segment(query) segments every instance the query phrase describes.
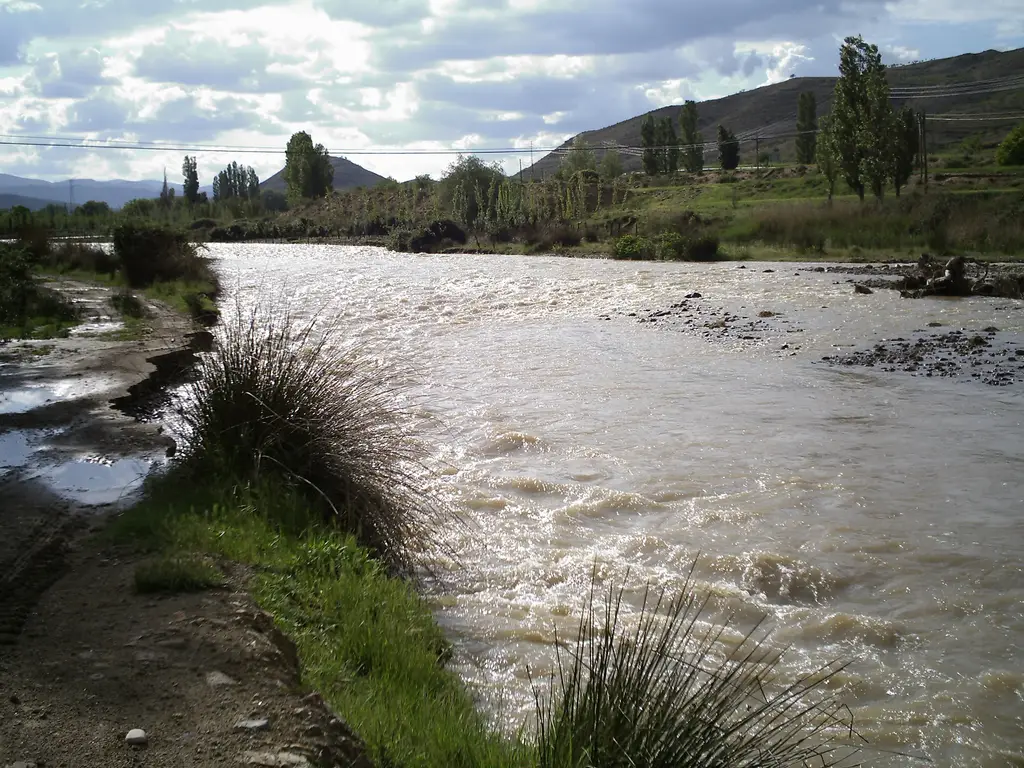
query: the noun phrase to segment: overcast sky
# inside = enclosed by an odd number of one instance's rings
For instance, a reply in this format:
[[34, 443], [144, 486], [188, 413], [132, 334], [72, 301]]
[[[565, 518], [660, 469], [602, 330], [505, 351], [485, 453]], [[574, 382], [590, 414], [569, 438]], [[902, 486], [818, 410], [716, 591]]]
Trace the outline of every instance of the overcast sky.
[[[844, 36], [858, 33], [881, 47], [889, 63], [1024, 46], [1023, 0], [700, 0], [304, 0], [274, 3], [249, 0], [0, 0], [0, 134], [282, 148], [293, 131], [306, 130], [335, 153], [356, 149], [550, 147], [583, 130], [601, 127], [664, 105], [719, 97], [798, 75], [829, 75], [835, 73], [838, 44]], [[43, 178], [159, 178], [166, 166], [169, 179], [179, 183], [182, 153], [0, 146], [0, 172]], [[403, 180], [420, 173], [442, 174], [450, 156], [348, 156], [368, 169]], [[263, 179], [282, 167], [284, 154], [200, 153], [201, 183], [231, 160], [253, 165]], [[519, 167], [517, 157], [501, 157], [507, 168]]]

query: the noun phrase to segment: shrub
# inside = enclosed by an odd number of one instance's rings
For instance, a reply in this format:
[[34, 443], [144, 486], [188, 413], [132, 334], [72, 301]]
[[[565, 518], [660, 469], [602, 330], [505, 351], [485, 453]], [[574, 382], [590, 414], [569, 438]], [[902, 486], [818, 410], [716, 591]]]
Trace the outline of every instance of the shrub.
[[445, 505], [428, 492], [422, 466], [423, 449], [411, 437], [395, 404], [396, 393], [386, 372], [331, 344], [331, 332], [318, 333], [315, 320], [296, 328], [290, 316], [253, 310], [247, 317], [240, 314], [222, 328], [215, 350], [203, 359], [180, 412], [187, 438], [182, 452], [187, 466], [195, 467], [198, 476], [218, 475], [253, 484], [265, 476], [275, 478], [301, 492], [328, 520], [350, 532], [394, 571], [412, 573], [414, 554], [421, 546], [440, 543], [435, 534], [451, 518]]
[[1000, 144], [996, 151], [996, 160], [999, 165], [1024, 165], [1024, 121], [1015, 127]]
[[675, 597], [645, 591], [636, 627], [625, 626], [622, 608], [624, 589], [609, 589], [599, 612], [593, 586], [573, 645], [556, 644], [557, 666], [546, 695], [534, 684], [539, 768], [571, 766], [644, 766], [648, 768], [705, 768], [709, 766], [755, 766], [762, 768], [811, 765], [826, 766], [848, 758], [850, 749], [829, 744], [827, 730], [841, 727], [849, 734], [853, 727], [835, 696], [818, 692], [843, 668], [838, 665], [822, 668], [784, 686], [777, 683], [777, 667], [783, 652], [771, 648], [755, 626], [736, 650], [724, 658], [717, 648], [728, 627], [707, 623], [708, 597], [700, 598], [693, 590], [692, 574]]
[[134, 318], [144, 318], [148, 316], [148, 312], [144, 304], [132, 293], [128, 290], [123, 290], [110, 297], [110, 302], [114, 309], [124, 316]]
[[582, 234], [576, 229], [570, 226], [563, 224], [553, 224], [546, 227], [540, 234], [538, 241], [538, 247], [542, 250], [550, 250], [557, 246], [566, 247], [574, 247], [580, 244], [582, 240]]
[[219, 288], [219, 283], [208, 259], [199, 253], [199, 247], [189, 242], [183, 234], [164, 227], [133, 223], [127, 223], [115, 228], [113, 235], [114, 251], [128, 285], [134, 288], [144, 288], [159, 282], [179, 281], [209, 284], [215, 294]]
[[219, 223], [215, 220], [210, 218], [201, 218], [192, 222], [189, 227], [191, 230], [206, 229], [211, 229], [217, 227]]
[[32, 275], [33, 258], [24, 248], [0, 243], [0, 338], [15, 336], [48, 337], [65, 334], [66, 327], [76, 319], [77, 311], [73, 304], [58, 293], [47, 289], [38, 283]]
[[42, 263], [47, 266], [63, 271], [78, 271], [93, 272], [112, 276], [116, 274], [120, 266], [117, 258], [114, 253], [101, 247], [83, 243], [65, 242], [51, 249]]
[[29, 254], [23, 249], [0, 244], [0, 324], [5, 325], [20, 324], [26, 318], [30, 305], [34, 298], [37, 287], [31, 273], [31, 263]]
[[654, 241], [654, 249], [656, 258], [663, 260], [676, 260], [684, 258], [686, 253], [689, 241], [679, 233], [675, 232], [664, 232], [656, 237]]
[[620, 259], [642, 260], [652, 258], [655, 253], [655, 247], [648, 238], [636, 235], [623, 235], [615, 242], [614, 253], [615, 258]]

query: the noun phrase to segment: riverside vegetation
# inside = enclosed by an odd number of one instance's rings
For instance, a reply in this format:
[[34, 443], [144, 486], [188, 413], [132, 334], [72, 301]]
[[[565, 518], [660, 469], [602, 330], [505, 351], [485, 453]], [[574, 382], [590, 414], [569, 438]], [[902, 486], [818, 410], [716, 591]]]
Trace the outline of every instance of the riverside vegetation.
[[623, 174], [624, 161], [616, 147], [590, 148], [579, 136], [563, 154], [557, 172], [537, 179], [531, 170], [511, 176], [473, 156], [458, 157], [439, 181], [423, 175], [405, 183], [390, 180], [374, 187], [334, 192], [334, 170], [325, 148], [300, 131], [288, 143], [284, 173], [288, 194], [260, 189], [254, 170], [233, 163], [216, 176], [213, 201], [200, 194], [195, 157], [184, 158], [182, 196], [166, 185], [159, 199], [133, 201], [118, 212], [91, 201], [70, 212], [56, 205], [34, 214], [23, 208], [0, 213], [0, 230], [14, 231], [30, 222], [54, 231], [102, 236], [124, 222], [159, 222], [186, 233], [191, 241], [309, 240], [373, 244], [408, 252], [550, 252], [634, 259], [696, 260], [765, 258], [864, 261], [883, 259], [915, 260], [924, 248], [937, 255], [966, 252], [987, 259], [1017, 258], [1024, 247], [1024, 124], [993, 141], [993, 130], [936, 148], [927, 144], [923, 117], [907, 107], [894, 111], [887, 75], [877, 47], [853, 36], [844, 40], [830, 112], [819, 119], [814, 93], [802, 92], [797, 107], [796, 164], [779, 165], [777, 150], [762, 152], [758, 145], [744, 166], [742, 140], [727, 126], [718, 126], [717, 167], [709, 168], [706, 156], [715, 152], [697, 129], [698, 105], [691, 101], [678, 110], [678, 133], [674, 117], [646, 117], [640, 130], [642, 173]]
[[112, 300], [119, 313], [132, 320], [144, 320], [142, 306], [134, 297], [133, 291], [140, 291], [152, 298], [160, 299], [205, 325], [215, 322], [218, 316], [215, 300], [220, 290], [217, 275], [198, 247], [179, 232], [157, 225], [128, 222], [115, 228], [110, 249], [71, 241], [54, 242], [45, 231], [30, 227], [22, 229], [13, 243], [0, 244], [0, 339], [63, 337], [75, 323], [77, 315], [74, 305], [43, 284], [47, 276], [78, 278], [122, 287]]

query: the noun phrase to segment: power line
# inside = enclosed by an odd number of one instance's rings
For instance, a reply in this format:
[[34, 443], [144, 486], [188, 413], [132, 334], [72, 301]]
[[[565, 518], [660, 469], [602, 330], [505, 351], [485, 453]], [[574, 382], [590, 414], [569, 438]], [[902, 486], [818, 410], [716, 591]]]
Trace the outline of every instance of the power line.
[[992, 79], [928, 85], [902, 86], [892, 86], [891, 91], [910, 91], [925, 92], [943, 90], [991, 87], [1004, 85], [1024, 81], [1024, 75], [1016, 74]]

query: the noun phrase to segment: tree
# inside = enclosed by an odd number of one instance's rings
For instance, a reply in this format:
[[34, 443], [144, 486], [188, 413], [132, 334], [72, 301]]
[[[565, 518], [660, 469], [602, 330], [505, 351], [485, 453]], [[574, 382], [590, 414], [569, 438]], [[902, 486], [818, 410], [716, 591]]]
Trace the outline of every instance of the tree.
[[1000, 144], [996, 151], [996, 160], [998, 164], [1003, 166], [1016, 165], [1024, 165], [1024, 121], [1015, 127]]
[[892, 160], [892, 179], [896, 196], [900, 195], [901, 188], [906, 185], [913, 172], [914, 163], [919, 151], [919, 126], [916, 114], [909, 107], [905, 107], [895, 116], [895, 143]]
[[831, 206], [834, 193], [835, 184], [840, 171], [838, 160], [838, 151], [830, 117], [826, 116], [821, 119], [819, 126], [816, 145], [816, 160], [819, 171], [828, 182], [828, 201]]
[[215, 177], [213, 184], [214, 201], [221, 201], [233, 199], [255, 201], [259, 200], [259, 179], [253, 168], [246, 166], [239, 166], [237, 162], [232, 162]]
[[286, 152], [285, 177], [289, 199], [293, 201], [301, 199], [312, 199], [326, 196], [333, 188], [334, 167], [331, 163], [327, 151], [322, 144], [313, 145], [310, 135], [303, 131], [292, 135], [287, 145]]
[[558, 174], [561, 178], [570, 179], [576, 172], [584, 170], [596, 171], [596, 160], [594, 154], [582, 136], [576, 135], [569, 150], [563, 157], [560, 163]]
[[653, 176], [659, 172], [659, 165], [656, 147], [657, 133], [657, 129], [653, 115], [649, 114], [644, 119], [641, 126], [642, 164], [645, 174]]
[[836, 161], [846, 182], [863, 201], [866, 188], [870, 187], [873, 193], [880, 199], [892, 165], [894, 124], [885, 72], [877, 46], [868, 44], [860, 36], [846, 38], [840, 50], [840, 74], [835, 87], [831, 113], [832, 137]]
[[164, 208], [170, 208], [173, 201], [173, 189], [169, 187], [167, 179], [166, 169], [164, 172], [162, 188], [159, 197], [160, 206]]
[[658, 122], [656, 132], [659, 149], [658, 153], [660, 172], [674, 174], [678, 169], [680, 152], [679, 145], [679, 140], [671, 117], [666, 117]]
[[816, 132], [817, 128], [816, 99], [813, 92], [807, 91], [800, 93], [798, 103], [796, 150], [798, 162], [805, 165], [814, 164], [816, 155]]
[[460, 156], [450, 165], [440, 183], [442, 203], [451, 210], [453, 216], [467, 229], [472, 229], [478, 221], [484, 219], [487, 214], [487, 191], [492, 188], [495, 177], [504, 177], [499, 164], [486, 165], [478, 156]]
[[683, 168], [691, 173], [701, 173], [704, 163], [703, 138], [697, 128], [698, 122], [698, 115], [696, 104], [693, 100], [687, 100], [680, 114], [681, 139], [683, 146]]
[[739, 164], [740, 154], [739, 152], [740, 148], [739, 143], [734, 134], [723, 126], [719, 124], [718, 131], [718, 147], [720, 158], [720, 165], [722, 169], [727, 171], [736, 169]]
[[199, 181], [197, 167], [197, 162], [195, 157], [185, 156], [182, 168], [183, 180], [183, 195], [189, 204], [195, 204], [199, 199]]
[[76, 212], [83, 216], [91, 218], [94, 217], [103, 217], [108, 216], [112, 213], [109, 204], [104, 201], [100, 201], [90, 200], [79, 206]]
[[279, 192], [272, 190], [262, 191], [261, 198], [263, 208], [268, 212], [282, 212], [287, 210], [287, 199], [285, 195]]
[[623, 171], [623, 167], [620, 154], [617, 149], [607, 149], [602, 158], [600, 164], [599, 173], [604, 180], [610, 181], [622, 175]]

